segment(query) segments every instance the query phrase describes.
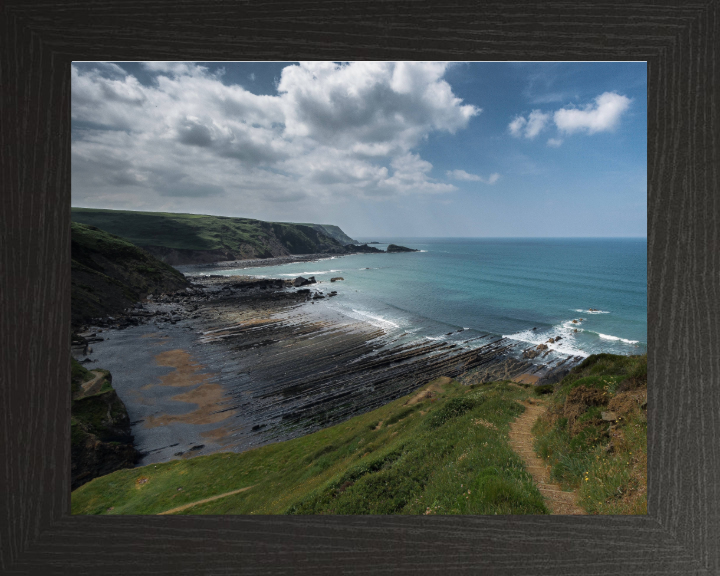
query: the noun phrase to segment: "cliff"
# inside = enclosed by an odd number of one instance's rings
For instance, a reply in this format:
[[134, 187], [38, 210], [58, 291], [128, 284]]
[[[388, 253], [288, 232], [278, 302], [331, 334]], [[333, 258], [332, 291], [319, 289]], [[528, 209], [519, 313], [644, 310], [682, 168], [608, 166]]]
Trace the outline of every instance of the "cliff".
[[118, 314], [148, 293], [175, 291], [186, 287], [190, 284], [181, 273], [125, 240], [94, 227], [73, 222], [71, 228], [71, 254], [72, 258], [71, 289], [72, 326], [76, 327], [97, 317]]
[[139, 452], [134, 448], [129, 419], [125, 405], [117, 395], [111, 384], [111, 374], [105, 370], [89, 371], [72, 358], [71, 385], [72, 389], [71, 422], [71, 485], [73, 490], [95, 478], [123, 468], [132, 468], [140, 457]]
[[337, 226], [267, 222], [250, 219], [206, 215], [72, 208], [72, 221], [94, 226], [123, 238], [168, 264], [175, 265], [209, 263], [222, 261], [285, 256], [293, 254], [333, 253], [342, 254], [347, 252], [343, 245], [351, 240]]
[[319, 232], [323, 233], [333, 238], [342, 244], [346, 246], [349, 244], [358, 244], [359, 242], [351, 238], [346, 234], [338, 226], [332, 225], [327, 225], [303, 223], [302, 225], [311, 227]]

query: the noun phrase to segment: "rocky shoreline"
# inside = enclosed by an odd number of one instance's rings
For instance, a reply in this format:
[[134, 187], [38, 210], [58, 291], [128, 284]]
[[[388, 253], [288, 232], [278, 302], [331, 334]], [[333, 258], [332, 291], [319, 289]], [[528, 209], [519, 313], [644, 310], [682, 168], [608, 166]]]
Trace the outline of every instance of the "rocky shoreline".
[[[283, 256], [263, 258], [238, 259], [196, 264], [176, 265], [175, 268], [184, 273], [197, 273], [209, 269], [224, 269], [265, 267], [304, 262], [310, 262], [356, 254], [375, 253], [385, 253], [385, 251], [369, 246], [372, 242], [363, 244], [345, 246], [347, 252], [341, 253], [328, 253], [330, 252], [312, 254]], [[387, 253], [400, 252], [419, 252], [417, 250], [391, 244], [388, 247]]]
[[309, 278], [290, 280], [213, 275], [192, 277], [189, 288], [168, 294], [152, 294], [119, 317], [98, 319], [83, 336], [75, 335], [72, 354], [82, 362], [112, 371], [115, 388], [127, 407], [142, 465], [226, 450], [239, 452], [268, 443], [300, 436], [345, 420], [388, 403], [439, 376], [455, 377], [472, 370], [475, 380], [518, 379], [527, 383], [539, 384], [556, 381], [580, 359], [569, 358], [547, 365], [523, 360], [517, 342], [488, 335], [470, 344], [423, 340], [410, 343], [390, 340], [383, 330], [333, 311], [323, 303], [343, 290], [343, 282], [336, 278], [332, 285]]

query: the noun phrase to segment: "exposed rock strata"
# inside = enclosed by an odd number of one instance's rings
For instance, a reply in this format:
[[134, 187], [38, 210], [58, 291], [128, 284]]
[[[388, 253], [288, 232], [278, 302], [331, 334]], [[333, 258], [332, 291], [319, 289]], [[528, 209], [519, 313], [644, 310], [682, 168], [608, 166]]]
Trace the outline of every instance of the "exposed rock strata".
[[[150, 322], [167, 332], [173, 324], [198, 331], [199, 337], [192, 354], [202, 366], [222, 368], [217, 381], [227, 393], [222, 409], [235, 413], [222, 424], [237, 451], [270, 442], [303, 435], [384, 405], [439, 376], [454, 377], [485, 366], [488, 379], [509, 378], [533, 369], [540, 380], [555, 376], [563, 367], [559, 361], [535, 367], [527, 362], [513, 360], [508, 356], [518, 349], [519, 343], [508, 339], [486, 336], [461, 341], [403, 340], [402, 335], [389, 339], [384, 331], [369, 324], [346, 317], [331, 316], [317, 290], [291, 288], [292, 281], [218, 276], [195, 277], [189, 290], [151, 296], [142, 307], [127, 310], [128, 316], [140, 322]], [[307, 301], [320, 305], [311, 307], [303, 306]], [[322, 296], [334, 296], [336, 290]]]

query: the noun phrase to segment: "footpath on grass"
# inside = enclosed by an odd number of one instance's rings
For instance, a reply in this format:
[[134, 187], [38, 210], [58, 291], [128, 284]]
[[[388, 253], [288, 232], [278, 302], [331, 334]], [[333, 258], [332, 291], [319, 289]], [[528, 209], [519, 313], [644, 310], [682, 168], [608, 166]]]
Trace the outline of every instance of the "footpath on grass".
[[559, 485], [550, 482], [550, 467], [534, 453], [532, 428], [537, 419], [547, 411], [547, 406], [537, 400], [530, 399], [522, 403], [527, 410], [510, 424], [509, 439], [511, 448], [522, 458], [538, 489], [545, 499], [546, 505], [552, 514], [559, 515], [582, 515], [587, 513], [576, 504], [576, 495], [574, 491], [564, 492]]
[[168, 515], [178, 513], [198, 505], [217, 500], [225, 497], [234, 495], [243, 492], [252, 488], [253, 486], [247, 487], [228, 492], [211, 497], [200, 500], [182, 505], [177, 507], [163, 512], [159, 512], [158, 515]]

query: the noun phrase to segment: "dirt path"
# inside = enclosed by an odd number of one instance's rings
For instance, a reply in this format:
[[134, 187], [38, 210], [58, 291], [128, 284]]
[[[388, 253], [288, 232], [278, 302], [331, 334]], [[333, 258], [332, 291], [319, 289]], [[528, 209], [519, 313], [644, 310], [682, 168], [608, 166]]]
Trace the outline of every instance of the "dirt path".
[[511, 424], [509, 433], [510, 445], [514, 451], [522, 457], [528, 471], [532, 476], [539, 490], [545, 499], [548, 508], [551, 514], [558, 515], [582, 515], [587, 513], [576, 504], [576, 493], [562, 491], [560, 486], [550, 482], [549, 466], [535, 454], [533, 447], [533, 436], [531, 430], [534, 423], [547, 409], [546, 405], [534, 402], [522, 404], [526, 407], [526, 411]]
[[242, 488], [234, 491], [228, 492], [208, 498], [193, 502], [162, 512], [158, 513], [158, 515], [164, 515], [173, 514], [182, 511], [200, 504], [202, 504], [216, 500], [222, 498], [243, 492], [253, 487], [252, 485], [248, 487]]

